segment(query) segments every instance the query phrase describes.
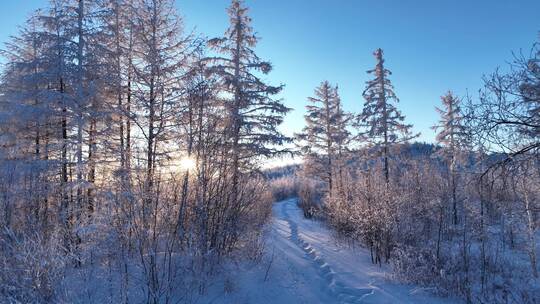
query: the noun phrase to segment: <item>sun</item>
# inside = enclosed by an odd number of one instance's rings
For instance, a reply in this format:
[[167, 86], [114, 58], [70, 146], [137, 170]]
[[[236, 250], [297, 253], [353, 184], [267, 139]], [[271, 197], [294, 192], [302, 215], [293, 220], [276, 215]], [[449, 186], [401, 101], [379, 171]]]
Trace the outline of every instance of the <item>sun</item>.
[[180, 159], [178, 164], [179, 166], [180, 171], [191, 171], [195, 169], [196, 169], [197, 163], [196, 165], [196, 161], [193, 157], [185, 156]]

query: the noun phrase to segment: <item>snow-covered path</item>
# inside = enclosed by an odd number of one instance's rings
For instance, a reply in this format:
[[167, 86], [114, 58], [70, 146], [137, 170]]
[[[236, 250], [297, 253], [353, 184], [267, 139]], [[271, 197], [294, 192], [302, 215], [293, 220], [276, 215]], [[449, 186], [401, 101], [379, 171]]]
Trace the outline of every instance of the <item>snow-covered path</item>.
[[233, 293], [214, 295], [211, 301], [204, 301], [200, 303], [262, 303], [266, 304], [305, 303], [459, 303], [454, 299], [443, 299], [434, 297], [415, 287], [391, 283], [386, 277], [389, 269], [372, 264], [368, 251], [362, 248], [354, 248], [338, 243], [334, 240], [330, 231], [319, 222], [310, 220], [304, 218], [294, 199], [274, 203], [272, 230], [267, 241], [265, 259], [254, 267], [250, 267], [234, 275], [235, 287]]

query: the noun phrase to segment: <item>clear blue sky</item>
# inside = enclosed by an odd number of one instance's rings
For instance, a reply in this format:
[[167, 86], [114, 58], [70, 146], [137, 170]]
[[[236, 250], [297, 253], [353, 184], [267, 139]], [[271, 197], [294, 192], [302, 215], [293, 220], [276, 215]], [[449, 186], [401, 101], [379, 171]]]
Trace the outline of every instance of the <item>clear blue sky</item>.
[[[481, 77], [512, 59], [512, 51], [528, 50], [537, 39], [540, 28], [540, 0], [448, 0], [444, 1], [422, 0], [411, 1], [395, 0], [247, 0], [256, 30], [262, 38], [258, 47], [259, 55], [273, 63], [276, 69], [266, 78], [274, 84], [281, 83], [287, 85], [282, 95], [287, 106], [295, 109], [288, 117], [282, 129], [289, 135], [302, 129], [305, 100], [323, 79], [339, 85], [346, 110], [359, 112], [364, 101], [361, 96], [367, 76], [366, 71], [374, 66], [373, 50], [379, 47], [384, 49], [388, 68], [393, 71], [392, 81], [401, 100], [400, 107], [408, 122], [414, 124], [415, 132], [423, 132], [420, 140], [432, 142], [435, 134], [429, 129], [438, 119], [434, 107], [439, 104], [440, 96], [450, 89], [462, 95], [468, 89], [474, 96], [481, 85]], [[197, 32], [213, 37], [224, 32], [228, 21], [225, 11], [229, 0], [177, 0], [177, 5], [188, 29], [196, 28]], [[9, 35], [14, 33], [32, 9], [44, 6], [47, 0], [2, 1], [0, 13], [0, 42], [6, 41]]]

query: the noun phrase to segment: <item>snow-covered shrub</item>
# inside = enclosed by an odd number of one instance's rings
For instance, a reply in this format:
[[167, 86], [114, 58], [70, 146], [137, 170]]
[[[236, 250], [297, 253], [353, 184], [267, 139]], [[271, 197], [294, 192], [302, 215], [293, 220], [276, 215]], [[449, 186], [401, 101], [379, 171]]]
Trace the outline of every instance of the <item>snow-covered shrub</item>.
[[410, 246], [402, 245], [404, 246], [397, 246], [392, 253], [392, 262], [393, 268], [397, 277], [405, 281], [417, 284], [426, 285], [432, 284], [442, 274], [437, 268], [437, 263], [435, 253], [429, 248], [417, 248]]
[[395, 277], [401, 281], [435, 289], [440, 295], [446, 295], [457, 294], [465, 298], [471, 299], [471, 264], [476, 262], [467, 250], [466, 256], [463, 255], [463, 248], [449, 246], [444, 249], [438, 259], [435, 247], [424, 247], [401, 245], [394, 249], [392, 256], [391, 263], [393, 267]]
[[433, 248], [427, 248], [407, 246], [400, 246], [393, 251], [391, 263], [393, 267], [395, 277], [401, 281], [416, 284], [436, 290], [440, 295], [458, 295], [471, 303], [525, 303], [536, 304], [540, 298], [540, 285], [538, 279], [531, 278], [526, 256], [516, 251], [510, 251], [503, 255], [503, 248], [497, 248], [497, 244], [490, 244], [486, 257], [482, 257], [478, 243], [468, 245], [465, 250], [459, 245], [453, 245], [448, 241], [438, 260]]
[[322, 208], [323, 202], [323, 192], [322, 194], [323, 187], [321, 187], [321, 183], [309, 178], [303, 178], [298, 182], [300, 183], [298, 191], [298, 202], [299, 206], [303, 211], [305, 217], [310, 218], [318, 214]]
[[248, 179], [242, 187], [243, 191], [243, 203], [245, 206], [245, 211], [238, 215], [240, 216], [234, 220], [238, 221], [238, 242], [235, 249], [240, 249], [243, 256], [253, 259], [257, 259], [261, 256], [263, 248], [263, 237], [264, 229], [271, 216], [272, 206], [274, 199], [272, 194], [266, 186], [264, 180], [260, 179], [250, 179], [246, 177]]
[[299, 189], [299, 183], [297, 177], [292, 175], [284, 176], [268, 180], [269, 187], [273, 197], [274, 201], [280, 201], [285, 199], [294, 197], [298, 196]]
[[63, 298], [61, 285], [64, 275], [65, 268], [71, 259], [66, 254], [55, 232], [47, 238], [42, 232], [36, 231], [19, 234], [7, 229], [0, 233], [0, 298], [2, 303], [46, 303], [61, 302]]

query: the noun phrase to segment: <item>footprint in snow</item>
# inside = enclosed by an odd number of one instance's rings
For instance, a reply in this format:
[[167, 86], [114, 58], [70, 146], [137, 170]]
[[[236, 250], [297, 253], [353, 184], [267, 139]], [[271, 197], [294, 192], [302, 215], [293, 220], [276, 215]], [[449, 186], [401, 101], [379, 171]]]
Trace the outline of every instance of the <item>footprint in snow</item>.
[[312, 265], [317, 268], [319, 275], [326, 283], [327, 290], [337, 298], [340, 303], [362, 303], [368, 297], [374, 293], [374, 290], [370, 288], [351, 288], [336, 280], [334, 271], [331, 267], [318, 253], [313, 247], [313, 246], [299, 236], [297, 223], [293, 222], [287, 212], [287, 206], [292, 202], [290, 201], [282, 204], [282, 213], [291, 233], [290, 234], [289, 239], [299, 247], [305, 254], [307, 259], [311, 261]]

